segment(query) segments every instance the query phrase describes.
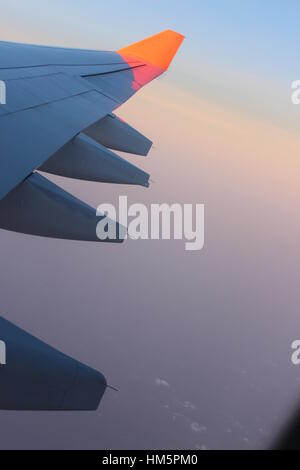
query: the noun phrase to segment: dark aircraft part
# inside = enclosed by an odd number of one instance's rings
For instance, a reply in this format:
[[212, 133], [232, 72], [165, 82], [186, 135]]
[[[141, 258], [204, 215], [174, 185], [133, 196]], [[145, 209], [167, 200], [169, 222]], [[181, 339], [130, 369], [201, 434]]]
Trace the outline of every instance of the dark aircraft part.
[[63, 147], [52, 157], [40, 167], [40, 170], [50, 173], [71, 178], [99, 182], [120, 184], [139, 185], [149, 188], [149, 181], [150, 175], [141, 170], [115, 154], [104, 146], [96, 142], [83, 134], [80, 134], [75, 138]]
[[299, 406], [293, 415], [289, 420], [289, 421], [283, 430], [280, 434], [273, 446], [273, 450], [300, 450], [300, 408]]
[[45, 411], [91, 411], [97, 409], [104, 395], [107, 385], [105, 377], [99, 372], [67, 356], [51, 347], [0, 317], [1, 358], [0, 363], [0, 410]]
[[[100, 241], [97, 236], [96, 231], [97, 225], [102, 217], [96, 216], [96, 210], [76, 198], [37, 173], [34, 173], [21, 184], [13, 190], [4, 198], [0, 202], [0, 228], [11, 231], [46, 237], [74, 240], [95, 241]], [[115, 221], [117, 229], [117, 239], [112, 239], [104, 240], [107, 242], [123, 242], [126, 229], [122, 227]]]
[[84, 133], [96, 141], [109, 148], [114, 150], [143, 156], [147, 156], [152, 146], [152, 142], [132, 127], [113, 114], [110, 114], [85, 130]]

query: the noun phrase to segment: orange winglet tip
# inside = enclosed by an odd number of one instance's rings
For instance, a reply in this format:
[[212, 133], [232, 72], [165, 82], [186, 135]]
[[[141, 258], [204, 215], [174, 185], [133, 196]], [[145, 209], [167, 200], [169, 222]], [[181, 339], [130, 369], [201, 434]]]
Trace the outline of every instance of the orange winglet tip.
[[127, 47], [123, 48], [118, 51], [122, 56], [133, 56], [146, 62], [162, 69], [167, 70], [182, 43], [184, 39], [184, 36], [172, 30], [167, 30]]

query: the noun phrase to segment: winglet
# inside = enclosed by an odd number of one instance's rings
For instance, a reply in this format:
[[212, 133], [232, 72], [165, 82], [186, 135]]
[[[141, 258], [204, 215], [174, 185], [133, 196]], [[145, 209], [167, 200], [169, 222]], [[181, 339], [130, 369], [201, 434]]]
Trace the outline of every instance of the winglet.
[[136, 57], [162, 69], [167, 70], [182, 43], [184, 39], [184, 36], [171, 30], [166, 30], [149, 38], [145, 39], [140, 42], [133, 44], [118, 51], [122, 56], [127, 55]]

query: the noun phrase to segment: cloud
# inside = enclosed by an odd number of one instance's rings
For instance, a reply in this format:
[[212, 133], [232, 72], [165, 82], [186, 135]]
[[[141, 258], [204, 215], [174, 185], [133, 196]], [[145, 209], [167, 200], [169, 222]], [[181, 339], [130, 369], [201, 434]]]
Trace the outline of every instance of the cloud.
[[191, 430], [198, 433], [202, 433], [207, 432], [207, 428], [205, 426], [201, 426], [199, 423], [195, 422], [191, 423], [190, 426]]
[[196, 406], [188, 401], [184, 401], [186, 402], [182, 403], [182, 406], [187, 409], [195, 410], [196, 408]]
[[197, 445], [194, 447], [198, 450], [203, 451], [207, 451], [210, 449], [205, 445]]
[[166, 381], [162, 379], [158, 378], [156, 378], [155, 382], [158, 387], [170, 388], [170, 384]]

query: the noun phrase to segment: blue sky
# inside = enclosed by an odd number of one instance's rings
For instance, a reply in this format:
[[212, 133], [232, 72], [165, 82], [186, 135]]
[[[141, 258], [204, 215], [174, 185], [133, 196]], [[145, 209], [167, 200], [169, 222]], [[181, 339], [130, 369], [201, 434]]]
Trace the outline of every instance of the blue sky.
[[37, 31], [53, 36], [53, 42], [58, 43], [63, 40], [71, 44], [97, 48], [118, 47], [127, 41], [131, 42], [133, 37], [140, 38], [166, 28], [173, 28], [185, 34], [188, 40], [185, 56], [185, 61], [207, 62], [214, 61], [248, 71], [255, 69], [258, 73], [268, 76], [274, 73], [284, 76], [299, 69], [296, 59], [298, 50], [300, 5], [296, 0], [281, 1], [277, 0], [250, 1], [226, 0], [161, 0], [143, 1], [132, 0], [128, 3], [121, 0], [104, 1], [100, 0], [29, 0], [25, 2], [0, 0], [2, 20], [6, 23], [10, 20], [18, 28], [23, 28], [26, 23]]
[[174, 29], [186, 35], [186, 40], [173, 67], [176, 73], [169, 74], [168, 82], [194, 94], [236, 109], [242, 112], [271, 121], [283, 127], [298, 131], [299, 113], [298, 108], [290, 109], [290, 83], [300, 77], [300, 65], [297, 59], [300, 33], [300, 3], [296, 0], [255, 0], [251, 1], [225, 0], [138, 0], [127, 2], [123, 0], [28, 0], [24, 3], [17, 0], [0, 0], [2, 25], [0, 39], [97, 49], [113, 50], [168, 28]]

